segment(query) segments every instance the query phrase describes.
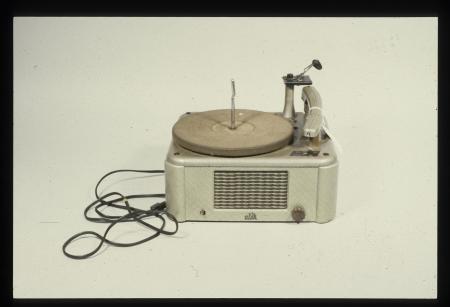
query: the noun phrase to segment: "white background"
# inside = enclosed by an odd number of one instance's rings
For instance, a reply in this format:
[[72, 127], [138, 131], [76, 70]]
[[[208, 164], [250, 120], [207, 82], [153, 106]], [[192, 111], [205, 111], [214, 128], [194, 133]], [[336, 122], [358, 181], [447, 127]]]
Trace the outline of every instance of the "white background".
[[[437, 208], [437, 18], [50, 18], [14, 18], [14, 297], [302, 297], [346, 297], [431, 298], [437, 296]], [[82, 211], [94, 198], [93, 191], [96, 182], [106, 172], [119, 168], [162, 169], [171, 134], [171, 128], [181, 113], [229, 107], [231, 78], [236, 79], [236, 107], [272, 111], [282, 111], [285, 90], [280, 76], [289, 72], [298, 73], [314, 58], [322, 60], [323, 71], [310, 71], [315, 87], [320, 91], [329, 125], [345, 151], [341, 158], [336, 219], [327, 224], [239, 223], [183, 223], [175, 237], [161, 236], [151, 242], [132, 248], [110, 247], [89, 260], [72, 260], [62, 255], [61, 246], [68, 237], [83, 230], [105, 231], [106, 225], [90, 223], [83, 218]], [[164, 192], [164, 178], [160, 176], [117, 182], [126, 176], [118, 176], [105, 183], [105, 191], [140, 192]], [[129, 242], [148, 233], [141, 226], [123, 225], [111, 232], [111, 238]], [[78, 240], [69, 250], [81, 253], [97, 245], [94, 239]], [[147, 208], [152, 202], [147, 201], [134, 204]]]

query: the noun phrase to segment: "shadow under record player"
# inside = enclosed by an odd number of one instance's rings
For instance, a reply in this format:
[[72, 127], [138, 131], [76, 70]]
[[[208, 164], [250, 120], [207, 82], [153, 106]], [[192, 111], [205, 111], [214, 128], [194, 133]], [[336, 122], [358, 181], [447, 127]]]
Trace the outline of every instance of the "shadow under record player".
[[[179, 221], [261, 221], [290, 222], [311, 221], [321, 223], [327, 222], [335, 218], [337, 194], [338, 161], [335, 143], [328, 131], [327, 123], [322, 113], [322, 101], [309, 76], [304, 74], [312, 67], [321, 70], [322, 66], [318, 60], [314, 60], [300, 75], [287, 74], [283, 78], [285, 89], [285, 102], [283, 112], [267, 112], [235, 108], [235, 86], [232, 80], [231, 108], [201, 112], [189, 112], [181, 116], [172, 129], [172, 141], [165, 160], [167, 210]], [[303, 86], [301, 96], [304, 107], [303, 112], [296, 112], [294, 106], [294, 86]]]

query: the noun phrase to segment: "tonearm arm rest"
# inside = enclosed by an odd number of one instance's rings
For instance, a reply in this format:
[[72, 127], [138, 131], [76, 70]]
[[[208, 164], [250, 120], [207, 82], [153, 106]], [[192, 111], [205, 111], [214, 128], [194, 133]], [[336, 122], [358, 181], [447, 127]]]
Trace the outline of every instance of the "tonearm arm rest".
[[305, 137], [312, 138], [314, 143], [320, 142], [320, 133], [322, 126], [322, 117], [321, 106], [322, 108], [321, 98], [318, 92], [312, 85], [311, 79], [305, 74], [312, 66], [318, 70], [322, 70], [322, 66], [319, 60], [315, 59], [312, 63], [305, 68], [303, 72], [295, 76], [290, 73], [282, 77], [286, 87], [285, 96], [285, 103], [282, 116], [295, 122], [294, 93], [294, 86], [300, 85], [304, 86], [302, 92], [302, 99], [305, 103], [305, 107], [304, 111], [305, 115], [305, 121], [303, 129], [303, 134]]

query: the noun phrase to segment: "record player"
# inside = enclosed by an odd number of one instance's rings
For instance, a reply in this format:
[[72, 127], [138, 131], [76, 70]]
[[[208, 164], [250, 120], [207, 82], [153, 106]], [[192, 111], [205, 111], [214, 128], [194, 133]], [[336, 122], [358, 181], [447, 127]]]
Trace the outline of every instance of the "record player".
[[[84, 215], [87, 220], [99, 223], [110, 223], [103, 235], [93, 231], [82, 231], [72, 236], [64, 242], [62, 248], [64, 255], [73, 259], [86, 259], [97, 253], [105, 243], [119, 247], [135, 246], [151, 240], [161, 235], [174, 235], [178, 230], [178, 223], [187, 221], [270, 222], [310, 222], [325, 223], [335, 218], [337, 194], [338, 157], [341, 153], [339, 144], [330, 132], [322, 110], [322, 101], [309, 76], [305, 74], [312, 66], [321, 71], [322, 65], [318, 60], [314, 60], [298, 76], [290, 73], [282, 77], [285, 85], [284, 108], [282, 112], [266, 112], [255, 110], [235, 108], [235, 83], [232, 79], [231, 108], [197, 112], [188, 112], [182, 115], [172, 128], [172, 139], [165, 162], [165, 170], [146, 170], [122, 169], [109, 172], [98, 181], [95, 188], [96, 199], [84, 209]], [[133, 194], [127, 195], [117, 192], [110, 192], [100, 196], [99, 186], [103, 180], [111, 175], [124, 172], [156, 174], [165, 173], [165, 194]], [[126, 222], [136, 222], [152, 231], [151, 235], [138, 241], [123, 243], [107, 238], [108, 233], [115, 225]], [[84, 254], [74, 254], [66, 249], [72, 242], [87, 236], [95, 236], [98, 240], [98, 246]], [[140, 198], [165, 198], [165, 201], [155, 203], [147, 209], [131, 206], [130, 200]], [[294, 86], [303, 86], [301, 96], [304, 106], [303, 112], [296, 112], [294, 106]], [[127, 211], [122, 215], [111, 215], [103, 211], [106, 207]], [[150, 216], [159, 221], [159, 226], [149, 221]], [[165, 229], [169, 220], [173, 222], [174, 228]]]
[[[187, 112], [180, 117], [172, 128], [172, 141], [165, 160], [167, 210], [180, 222], [188, 221], [307, 222], [326, 223], [335, 217], [337, 196], [338, 158], [335, 143], [328, 130], [327, 123], [322, 113], [322, 101], [309, 76], [305, 74], [311, 67], [321, 70], [322, 66], [319, 60], [315, 60], [298, 75], [288, 74], [282, 77], [285, 87], [284, 108], [282, 112], [268, 112], [235, 108], [235, 85], [232, 79], [231, 108], [197, 112]], [[304, 106], [303, 112], [296, 112], [294, 105], [294, 90], [295, 86], [302, 86], [301, 98]]]

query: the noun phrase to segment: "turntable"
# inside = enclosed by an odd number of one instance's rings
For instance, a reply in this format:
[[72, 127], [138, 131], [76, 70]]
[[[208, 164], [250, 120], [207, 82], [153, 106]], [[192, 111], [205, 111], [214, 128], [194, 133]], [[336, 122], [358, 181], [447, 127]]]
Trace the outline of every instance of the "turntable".
[[[165, 160], [167, 210], [180, 222], [189, 221], [254, 221], [301, 222], [311, 221], [321, 223], [327, 222], [335, 218], [337, 191], [338, 161], [335, 143], [327, 128], [327, 123], [322, 113], [322, 104], [320, 96], [306, 72], [312, 67], [321, 70], [322, 66], [319, 60], [315, 60], [298, 75], [288, 74], [283, 77], [285, 88], [284, 108], [282, 112], [267, 112], [235, 108], [235, 84], [232, 79], [231, 108], [199, 112], [189, 112], [182, 115], [172, 128], [172, 141]], [[296, 112], [294, 106], [294, 86], [303, 86], [301, 96], [304, 106], [303, 112]]]

